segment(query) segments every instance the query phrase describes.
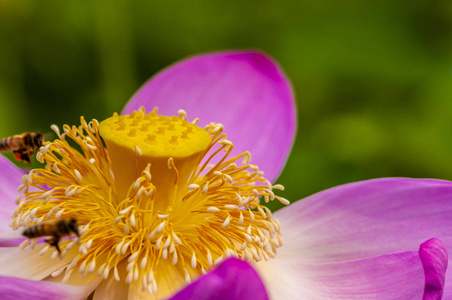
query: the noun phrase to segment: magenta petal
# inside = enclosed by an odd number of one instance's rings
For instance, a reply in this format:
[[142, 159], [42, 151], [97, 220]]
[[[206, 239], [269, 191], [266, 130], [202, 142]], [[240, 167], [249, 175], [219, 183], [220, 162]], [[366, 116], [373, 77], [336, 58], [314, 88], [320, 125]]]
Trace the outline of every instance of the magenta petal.
[[436, 300], [442, 298], [445, 281], [445, 274], [448, 263], [448, 256], [444, 244], [438, 239], [434, 238], [421, 244], [419, 252], [422, 263], [424, 267], [425, 278], [426, 282], [423, 300]]
[[265, 288], [259, 276], [253, 268], [247, 263], [241, 260], [234, 258], [230, 258], [224, 262], [212, 271], [198, 279], [198, 280], [189, 285], [170, 299], [173, 300], [186, 300], [190, 299], [203, 300], [227, 300], [242, 299], [267, 300], [268, 298]]
[[[375, 256], [399, 251], [412, 250], [417, 250], [419, 245], [424, 241], [434, 237], [441, 239], [444, 243], [447, 249], [452, 249], [452, 183], [447, 181], [420, 179], [396, 178], [386, 178], [348, 184], [323, 191], [291, 205], [275, 213], [281, 224], [283, 237], [287, 241], [278, 253], [287, 256], [302, 257], [305, 262], [315, 263], [336, 262]], [[445, 285], [444, 295], [452, 296], [452, 283]], [[445, 278], [452, 278], [452, 270], [448, 270]]]
[[0, 154], [0, 203], [1, 207], [0, 212], [0, 242], [2, 239], [2, 234], [6, 232], [10, 232], [9, 223], [11, 220], [11, 213], [17, 206], [15, 203], [16, 198], [20, 195], [17, 191], [17, 189], [20, 185], [22, 176], [26, 173], [22, 170], [18, 168], [6, 158]]
[[422, 299], [424, 291], [424, 269], [418, 251], [410, 251], [389, 254], [358, 260], [336, 263], [314, 264], [307, 264], [295, 259], [279, 259], [279, 254], [276, 258], [258, 265], [266, 284], [269, 293], [272, 299], [304, 299], [308, 300], [329, 299], [410, 299]]
[[143, 105], [148, 112], [157, 106], [161, 114], [170, 115], [176, 115], [179, 109], [185, 109], [190, 119], [200, 118], [200, 127], [212, 122], [222, 123], [228, 136], [235, 146], [233, 154], [250, 151], [252, 155], [252, 163], [257, 164], [269, 180], [274, 180], [280, 172], [285, 163], [293, 143], [296, 129], [296, 111], [293, 92], [289, 81], [277, 63], [271, 58], [261, 52], [251, 51], [227, 51], [200, 55], [188, 58], [171, 66], [159, 73], [143, 85], [126, 106], [122, 113], [130, 113]]
[[76, 286], [56, 283], [41, 281], [36, 281], [10, 277], [0, 277], [0, 299], [5, 300], [32, 299], [37, 300], [58, 300], [63, 299], [67, 300], [74, 299], [84, 299], [89, 296], [93, 289], [93, 286]]

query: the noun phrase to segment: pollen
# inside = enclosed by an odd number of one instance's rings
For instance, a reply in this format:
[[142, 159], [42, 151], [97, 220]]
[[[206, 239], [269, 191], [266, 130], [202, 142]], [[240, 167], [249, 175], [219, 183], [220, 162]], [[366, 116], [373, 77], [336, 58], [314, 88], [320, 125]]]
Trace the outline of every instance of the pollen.
[[[141, 109], [129, 115], [115, 115], [99, 123], [95, 119], [88, 123], [82, 117], [80, 126], [63, 125], [63, 130], [52, 124], [52, 129], [58, 133], [58, 139], [44, 144], [37, 156], [45, 165], [24, 176], [20, 189], [24, 194], [16, 200], [18, 204], [12, 215], [10, 226], [14, 229], [25, 228], [38, 224], [74, 218], [78, 221], [80, 238], [72, 237], [61, 239], [59, 246], [66, 261], [50, 272], [56, 281], [79, 283], [90, 276], [121, 281], [139, 294], [149, 294], [156, 298], [165, 298], [230, 257], [257, 262], [273, 258], [282, 243], [279, 223], [261, 202], [276, 200], [288, 205], [287, 200], [274, 194], [273, 190], [284, 189], [281, 185], [272, 185], [256, 165], [251, 164], [251, 155], [247, 152], [232, 157], [234, 145], [228, 140], [221, 124], [211, 123], [204, 128], [194, 125], [199, 121], [188, 122], [186, 112], [181, 109], [175, 117], [159, 116], [156, 109], [148, 113]], [[55, 248], [45, 244], [36, 244], [36, 239], [27, 239], [20, 248], [34, 248], [45, 259], [57, 259], [58, 253]]]

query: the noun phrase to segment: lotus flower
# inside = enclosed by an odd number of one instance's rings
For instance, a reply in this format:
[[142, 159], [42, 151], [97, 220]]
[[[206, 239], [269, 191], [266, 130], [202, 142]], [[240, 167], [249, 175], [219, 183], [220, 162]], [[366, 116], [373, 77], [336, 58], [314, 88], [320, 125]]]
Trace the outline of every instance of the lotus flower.
[[[158, 74], [143, 86], [128, 103], [121, 116], [117, 115], [100, 123], [82, 121], [79, 127], [64, 126], [56, 141], [47, 143], [37, 154], [37, 159], [47, 163], [47, 169], [36, 169], [25, 175], [4, 158], [0, 157], [3, 209], [0, 213], [0, 290], [3, 299], [72, 299], [85, 298], [94, 292], [93, 299], [154, 299], [164, 297], [175, 299], [299, 299], [435, 299], [452, 296], [452, 289], [445, 282], [448, 259], [446, 248], [452, 245], [450, 230], [451, 219], [452, 184], [446, 181], [391, 178], [365, 181], [332, 188], [292, 204], [273, 214], [259, 202], [277, 199], [285, 204], [289, 202], [273, 193], [283, 186], [272, 184], [285, 163], [293, 142], [296, 127], [295, 106], [290, 83], [276, 63], [263, 53], [231, 51], [201, 55], [180, 62]], [[62, 256], [46, 243], [26, 240], [18, 246], [10, 226], [17, 229], [48, 220], [75, 217], [80, 223], [81, 240], [71, 237], [61, 240]], [[140, 136], [149, 128], [142, 122], [148, 117], [158, 132]], [[207, 126], [204, 131], [187, 121], [187, 115], [200, 118], [192, 122]], [[79, 144], [83, 156], [66, 141], [70, 139]], [[196, 133], [196, 143], [184, 144], [192, 132]], [[156, 106], [160, 115], [180, 115], [158, 119]], [[107, 144], [108, 152], [104, 148], [98, 132]], [[17, 186], [25, 195], [18, 197]], [[158, 139], [165, 135], [165, 144]]]

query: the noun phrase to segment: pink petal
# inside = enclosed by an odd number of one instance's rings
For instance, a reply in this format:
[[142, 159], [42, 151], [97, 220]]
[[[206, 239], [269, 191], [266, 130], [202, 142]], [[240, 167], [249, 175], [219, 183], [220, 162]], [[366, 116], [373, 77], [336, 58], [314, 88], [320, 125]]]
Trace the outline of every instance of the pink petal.
[[[283, 238], [287, 241], [278, 253], [288, 257], [302, 257], [303, 261], [313, 263], [337, 262], [375, 256], [398, 251], [413, 250], [417, 249], [419, 244], [432, 237], [436, 237], [442, 240], [448, 249], [452, 249], [452, 183], [447, 181], [419, 179], [395, 178], [386, 178], [353, 183], [333, 188], [316, 194], [276, 212], [275, 215], [281, 223]], [[452, 296], [452, 284], [446, 284], [444, 295]], [[452, 278], [452, 271], [448, 270], [445, 278]]]
[[426, 280], [426, 284], [424, 294], [424, 300], [436, 300], [442, 298], [445, 281], [445, 273], [447, 268], [448, 262], [448, 256], [444, 244], [438, 239], [432, 239], [425, 242], [420, 246], [419, 254], [424, 267], [424, 271]]
[[5, 239], [10, 237], [3, 237], [4, 234], [8, 234], [12, 231], [9, 226], [9, 222], [11, 221], [11, 213], [17, 206], [15, 203], [16, 198], [21, 194], [17, 192], [17, 190], [21, 183], [21, 179], [25, 172], [17, 167], [6, 158], [0, 154], [0, 201], [1, 205], [0, 214], [0, 242]]
[[[360, 260], [356, 260], [337, 263], [313, 264], [304, 263], [301, 256], [297, 259], [281, 259], [279, 255], [270, 261], [256, 264], [262, 275], [272, 299], [398, 299], [438, 299], [436, 298], [423, 298], [425, 282], [424, 267], [418, 251], [411, 251], [388, 254]], [[432, 252], [432, 259], [438, 260]]]
[[268, 179], [274, 180], [280, 172], [285, 163], [294, 140], [296, 128], [296, 111], [293, 92], [290, 83], [278, 64], [271, 58], [261, 52], [251, 51], [227, 51], [200, 55], [189, 58], [175, 64], [159, 73], [143, 85], [126, 106], [122, 113], [129, 113], [141, 106], [145, 107], [147, 111], [152, 110], [155, 106], [159, 107], [159, 113], [167, 115], [176, 115], [179, 109], [184, 109], [192, 119], [199, 117], [200, 121], [199, 125], [203, 126], [211, 122], [223, 123], [228, 137], [235, 145], [233, 155], [249, 150], [252, 155], [252, 163], [257, 164], [265, 173]]
[[69, 299], [86, 299], [93, 290], [95, 288], [91, 285], [77, 285], [79, 286], [39, 281], [28, 280], [24, 279], [11, 277], [0, 277], [0, 294], [2, 300], [32, 299], [36, 300]]
[[265, 288], [260, 278], [254, 269], [247, 263], [241, 260], [234, 258], [230, 258], [224, 262], [215, 269], [189, 285], [170, 299], [173, 300], [186, 300], [190, 299], [203, 300], [227, 300], [242, 299], [267, 300], [268, 298]]

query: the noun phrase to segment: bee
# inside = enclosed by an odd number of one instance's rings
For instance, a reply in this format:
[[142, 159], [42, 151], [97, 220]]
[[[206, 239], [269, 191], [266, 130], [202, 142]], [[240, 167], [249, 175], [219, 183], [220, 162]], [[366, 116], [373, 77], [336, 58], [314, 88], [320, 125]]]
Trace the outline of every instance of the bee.
[[26, 132], [19, 135], [15, 135], [5, 138], [0, 141], [0, 152], [13, 151], [15, 158], [20, 161], [25, 161], [30, 163], [30, 159], [33, 154], [42, 146], [44, 138], [41, 133], [30, 132]]
[[55, 247], [60, 255], [61, 253], [58, 243], [62, 237], [70, 235], [72, 232], [78, 236], [76, 237], [80, 237], [79, 233], [76, 219], [72, 218], [70, 219], [63, 219], [52, 223], [48, 222], [35, 225], [28, 228], [23, 232], [23, 235], [29, 238], [35, 238], [47, 236], [46, 242], [50, 245]]

